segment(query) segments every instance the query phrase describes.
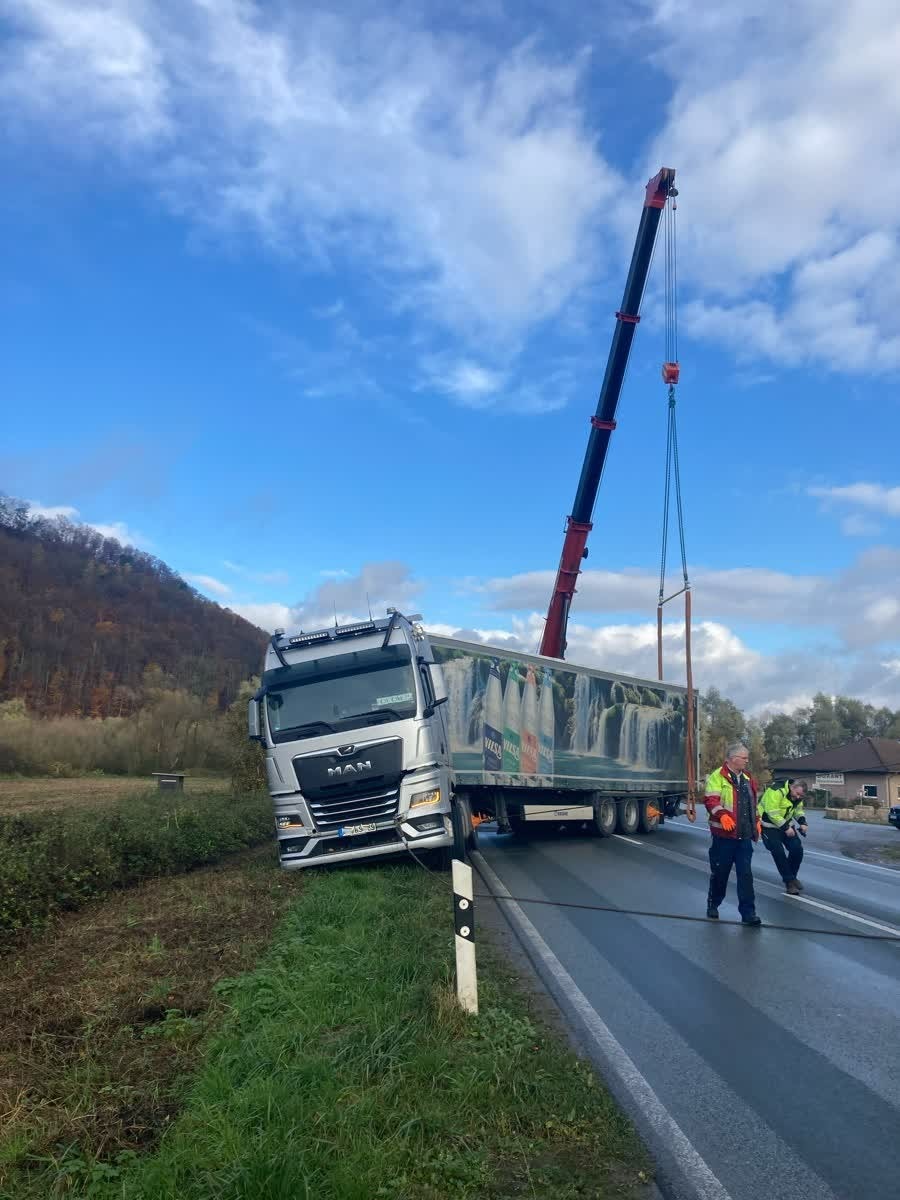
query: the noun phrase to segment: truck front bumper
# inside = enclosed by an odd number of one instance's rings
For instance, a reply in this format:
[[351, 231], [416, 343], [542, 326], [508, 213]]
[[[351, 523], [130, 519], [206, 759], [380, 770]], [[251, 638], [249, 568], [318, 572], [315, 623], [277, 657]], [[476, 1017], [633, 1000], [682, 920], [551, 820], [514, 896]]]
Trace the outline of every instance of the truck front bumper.
[[345, 836], [313, 833], [306, 836], [279, 839], [280, 866], [288, 870], [390, 855], [438, 850], [453, 845], [453, 839], [449, 816], [438, 814], [423, 816], [412, 818], [417, 824], [426, 820], [434, 822], [433, 828], [412, 827], [409, 821], [386, 823], [366, 833]]

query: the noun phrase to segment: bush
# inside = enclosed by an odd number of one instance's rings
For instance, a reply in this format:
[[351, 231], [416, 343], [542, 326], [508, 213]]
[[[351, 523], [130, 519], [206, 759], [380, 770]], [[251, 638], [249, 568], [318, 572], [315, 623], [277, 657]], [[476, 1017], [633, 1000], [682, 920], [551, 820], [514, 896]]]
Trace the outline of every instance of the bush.
[[261, 843], [272, 836], [273, 823], [270, 799], [262, 796], [238, 797], [221, 795], [173, 796], [155, 791], [101, 811], [41, 813], [0, 818], [0, 936], [43, 924], [54, 911], [78, 908], [84, 901], [149, 877], [174, 874], [216, 861], [228, 854]]
[[128, 717], [87, 718], [77, 717], [41, 718], [19, 713], [0, 719], [0, 769], [1, 773], [66, 777], [97, 770], [110, 774], [148, 774], [156, 769], [173, 770], [186, 768], [227, 770], [238, 747], [230, 745], [226, 717], [209, 709], [202, 701], [183, 692], [159, 690], [145, 707]]

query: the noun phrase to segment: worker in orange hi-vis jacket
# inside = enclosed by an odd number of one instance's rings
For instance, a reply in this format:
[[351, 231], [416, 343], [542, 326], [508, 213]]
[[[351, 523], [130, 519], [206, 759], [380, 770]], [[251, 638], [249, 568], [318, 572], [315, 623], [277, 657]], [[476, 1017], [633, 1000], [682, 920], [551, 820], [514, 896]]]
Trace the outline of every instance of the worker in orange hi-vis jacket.
[[732, 866], [735, 868], [739, 911], [744, 925], [759, 927], [762, 923], [756, 912], [754, 887], [751, 864], [754, 843], [759, 839], [756, 781], [747, 773], [749, 753], [744, 743], [734, 743], [727, 748], [724, 765], [713, 772], [707, 777], [704, 802], [709, 814], [709, 826], [712, 837], [709, 853], [711, 871], [706, 914], [709, 919], [718, 919], [718, 909], [725, 897]]

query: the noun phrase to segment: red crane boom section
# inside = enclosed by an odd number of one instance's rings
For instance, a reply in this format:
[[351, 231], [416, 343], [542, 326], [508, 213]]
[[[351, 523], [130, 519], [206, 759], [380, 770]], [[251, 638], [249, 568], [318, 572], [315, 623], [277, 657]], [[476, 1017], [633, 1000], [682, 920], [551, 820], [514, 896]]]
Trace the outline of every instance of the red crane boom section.
[[662, 212], [670, 195], [677, 195], [674, 185], [675, 169], [663, 167], [647, 185], [645, 200], [621, 307], [616, 313], [616, 325], [595, 414], [591, 418], [591, 430], [573, 507], [567, 522], [562, 552], [540, 648], [540, 654], [561, 659], [565, 657], [568, 616], [582, 562], [587, 556], [587, 540], [592, 527], [592, 515], [612, 432], [616, 426], [615, 416], [636, 327], [640, 319], [640, 308]]

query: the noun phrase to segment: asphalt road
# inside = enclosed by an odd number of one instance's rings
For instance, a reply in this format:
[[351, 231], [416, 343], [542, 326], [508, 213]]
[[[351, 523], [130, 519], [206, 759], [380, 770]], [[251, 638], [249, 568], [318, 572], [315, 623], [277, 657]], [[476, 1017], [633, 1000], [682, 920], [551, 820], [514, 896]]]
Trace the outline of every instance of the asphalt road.
[[[685, 1136], [679, 1149], [666, 1125], [611, 1081], [659, 1161], [663, 1192], [680, 1200], [699, 1195], [737, 1200], [896, 1200], [900, 1186], [900, 943], [832, 935], [837, 934], [900, 935], [900, 870], [856, 862], [815, 844], [821, 822], [814, 817], [800, 878], [806, 888], [802, 900], [786, 897], [769, 854], [760, 846], [754, 856], [758, 911], [768, 927], [756, 930], [726, 923], [738, 919], [733, 877], [718, 923], [630, 915], [620, 910], [644, 910], [704, 918], [708, 870], [705, 814], [692, 829], [682, 818], [647, 836], [607, 839], [541, 834], [525, 843], [482, 829], [480, 852], [514, 897], [614, 907], [615, 913], [528, 903], [519, 906], [608, 1030]], [[702, 1188], [691, 1165], [693, 1150], [711, 1174]], [[598, 1040], [596, 1057], [603, 1068], [603, 1048]]]

